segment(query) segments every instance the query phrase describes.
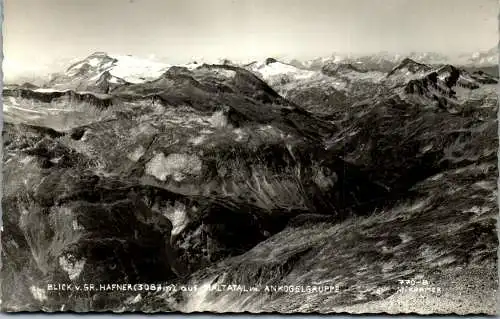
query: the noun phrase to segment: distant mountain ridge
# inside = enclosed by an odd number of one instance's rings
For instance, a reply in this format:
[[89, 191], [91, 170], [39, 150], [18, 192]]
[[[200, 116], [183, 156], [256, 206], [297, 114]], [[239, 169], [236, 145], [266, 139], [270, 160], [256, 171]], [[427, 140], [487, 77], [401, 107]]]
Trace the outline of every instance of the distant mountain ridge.
[[[316, 59], [311, 63], [294, 60], [289, 63], [272, 57], [242, 65], [234, 63], [227, 59], [220, 60], [218, 65], [226, 67], [220, 69], [219, 75], [230, 73], [228, 67], [245, 69], [256, 75], [284, 96], [300, 87], [329, 87], [328, 92], [333, 92], [350, 90], [351, 94], [358, 90], [353, 88], [353, 83], [362, 83], [366, 85], [380, 87], [378, 83], [387, 82], [396, 84], [426, 78], [428, 73], [439, 69], [443, 70], [447, 67], [456, 68], [450, 64], [430, 64], [420, 60], [382, 52], [381, 54], [357, 58], [346, 58], [336, 55], [326, 58]], [[138, 58], [128, 55], [113, 55], [103, 52], [95, 52], [87, 57], [70, 65], [65, 71], [52, 77], [48, 84], [41, 88], [56, 91], [91, 92], [101, 94], [109, 94], [116, 90], [123, 92], [133, 87], [143, 87], [143, 84], [150, 83], [144, 87], [150, 86], [155, 82], [162, 83], [166, 81], [165, 76], [169, 70], [193, 70], [202, 68], [208, 65], [195, 62], [174, 67], [165, 63]], [[486, 71], [463, 68], [458, 65], [462, 75], [458, 83], [465, 87], [474, 88], [479, 83], [493, 84], [497, 81], [496, 74], [490, 74]], [[421, 54], [424, 59], [444, 60], [444, 56], [437, 54]], [[37, 87], [28, 84], [28, 88], [37, 91]], [[496, 50], [489, 50], [488, 54], [493, 54]], [[367, 91], [360, 87], [360, 91]]]
[[382, 99], [395, 94], [408, 103], [434, 106], [444, 109], [453, 109], [468, 99], [468, 97], [485, 84], [496, 84], [498, 80], [497, 73], [480, 70], [476, 70], [452, 64], [429, 64], [407, 57], [401, 58], [399, 63], [378, 64], [371, 56], [370, 60], [360, 61], [342, 60], [334, 57], [335, 62], [325, 59], [320, 61], [324, 64], [320, 69], [309, 68], [297, 61], [286, 63], [274, 58], [268, 58], [261, 61], [255, 61], [244, 66], [256, 74], [283, 96], [313, 112], [325, 114], [337, 109], [341, 106], [348, 106], [356, 101], [373, 98]]
[[289, 59], [289, 63], [300, 68], [315, 70], [320, 70], [324, 65], [334, 63], [349, 63], [365, 69], [387, 72], [407, 58], [426, 64], [432, 65], [447, 64], [452, 64], [467, 67], [477, 67], [475, 68], [497, 66], [498, 62], [498, 54], [499, 52], [497, 47], [494, 47], [489, 50], [469, 53], [464, 54], [448, 55], [432, 52], [418, 52], [402, 53], [382, 52], [370, 54], [334, 54], [324, 57], [319, 57], [307, 60], [302, 60], [295, 58]]
[[[38, 76], [17, 77], [15, 82], [7, 73], [6, 78], [9, 84], [25, 82], [29, 82], [39, 86], [52, 87], [56, 86], [74, 89], [81, 89], [87, 86], [92, 87], [95, 83], [81, 83], [71, 77], [77, 75], [87, 79], [95, 77], [94, 82], [106, 71], [115, 79], [106, 79], [112, 85], [114, 81], [121, 82], [138, 83], [157, 78], [171, 66], [164, 57], [161, 62], [148, 59], [140, 58], [129, 55], [116, 55], [103, 52], [95, 52], [82, 60], [74, 62], [64, 71], [52, 74], [48, 80]], [[350, 64], [358, 69], [372, 71], [389, 72], [404, 59], [408, 58], [429, 65], [441, 65], [450, 64], [468, 68], [470, 70], [487, 72], [493, 75], [498, 75], [498, 48], [494, 47], [489, 50], [463, 54], [449, 55], [432, 52], [412, 52], [404, 54], [400, 53], [384, 52], [369, 54], [346, 54], [334, 53], [328, 56], [322, 56], [310, 59], [302, 59], [292, 56], [288, 58], [280, 59], [280, 62], [305, 70], [320, 70], [326, 65], [333, 63], [341, 63]], [[223, 58], [211, 63], [244, 66], [251, 63]], [[202, 65], [199, 63], [194, 62], [182, 65], [191, 68]]]

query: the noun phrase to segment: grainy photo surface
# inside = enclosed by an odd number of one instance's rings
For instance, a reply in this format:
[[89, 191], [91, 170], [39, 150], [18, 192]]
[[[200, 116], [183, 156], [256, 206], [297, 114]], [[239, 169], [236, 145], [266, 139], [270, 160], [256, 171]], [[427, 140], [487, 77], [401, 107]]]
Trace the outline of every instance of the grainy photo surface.
[[140, 312], [285, 313], [496, 314], [497, 272], [497, 118], [498, 98], [497, 1], [478, 0], [4, 0], [2, 220], [1, 310], [6, 311], [113, 311]]

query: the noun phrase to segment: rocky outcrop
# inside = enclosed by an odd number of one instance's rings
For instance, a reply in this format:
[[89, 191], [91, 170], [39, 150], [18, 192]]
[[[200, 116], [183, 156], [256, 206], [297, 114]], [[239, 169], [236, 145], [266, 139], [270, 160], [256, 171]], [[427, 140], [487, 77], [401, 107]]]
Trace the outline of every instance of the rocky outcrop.
[[268, 58], [265, 60], [265, 64], [267, 65], [272, 63], [279, 62], [274, 58]]

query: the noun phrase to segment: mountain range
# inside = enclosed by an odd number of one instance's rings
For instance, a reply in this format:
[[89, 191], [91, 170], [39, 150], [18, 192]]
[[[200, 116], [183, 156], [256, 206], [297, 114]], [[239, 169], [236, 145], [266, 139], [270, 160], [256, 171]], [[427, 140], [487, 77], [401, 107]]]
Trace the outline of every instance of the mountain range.
[[[4, 87], [3, 165], [2, 308], [8, 311], [174, 311], [187, 312], [418, 313], [494, 314], [496, 306], [498, 240], [496, 236], [498, 112], [498, 75], [459, 64], [433, 63], [408, 57], [330, 58], [306, 62], [270, 58], [249, 63], [221, 62], [172, 65], [132, 57], [96, 52], [62, 70], [41, 86], [23, 82]], [[196, 290], [124, 291], [76, 291], [72, 294], [45, 291], [48, 284], [122, 283], [200, 287]], [[264, 293], [264, 287], [326, 285], [338, 288], [324, 293]], [[424, 280], [436, 289], [410, 294], [401, 293], [401, 280]], [[235, 284], [259, 288], [245, 293], [211, 291], [207, 286]], [[487, 56], [477, 55], [477, 61], [488, 61]]]

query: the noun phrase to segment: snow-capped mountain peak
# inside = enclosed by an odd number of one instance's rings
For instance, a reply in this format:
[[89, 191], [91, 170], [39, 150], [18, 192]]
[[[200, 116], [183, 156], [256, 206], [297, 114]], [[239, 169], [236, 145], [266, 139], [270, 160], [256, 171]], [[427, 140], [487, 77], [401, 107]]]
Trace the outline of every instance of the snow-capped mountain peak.
[[98, 71], [110, 68], [113, 64], [117, 62], [117, 60], [111, 57], [103, 52], [95, 52], [86, 58], [73, 64], [65, 70], [65, 75], [70, 76], [75, 76], [84, 75], [89, 73]]
[[139, 83], [157, 78], [171, 66], [168, 64], [140, 58], [129, 55], [110, 55], [104, 52], [95, 52], [83, 60], [76, 63], [71, 66], [66, 70], [65, 75], [69, 77], [79, 76], [94, 77], [99, 78], [104, 72], [108, 72], [113, 76], [121, 79], [127, 82], [134, 83]]
[[295, 77], [305, 77], [314, 76], [315, 72], [298, 68], [298, 67], [285, 63], [279, 61], [273, 58], [268, 58], [264, 61], [256, 61], [246, 65], [246, 68], [255, 73], [261, 76], [262, 79], [267, 80], [276, 76], [291, 75]]
[[403, 59], [399, 64], [388, 73], [388, 76], [398, 75], [402, 75], [409, 76], [422, 74], [427, 72], [431, 70], [432, 68], [428, 65], [417, 62], [412, 59], [407, 57], [407, 58]]

